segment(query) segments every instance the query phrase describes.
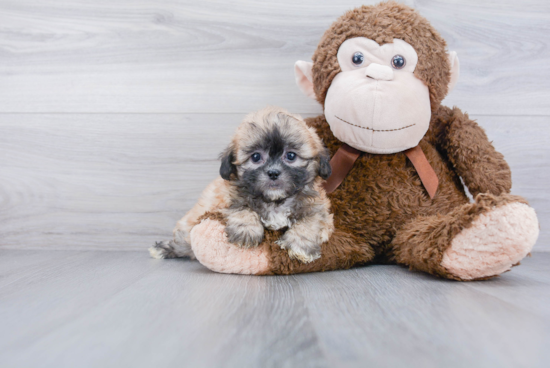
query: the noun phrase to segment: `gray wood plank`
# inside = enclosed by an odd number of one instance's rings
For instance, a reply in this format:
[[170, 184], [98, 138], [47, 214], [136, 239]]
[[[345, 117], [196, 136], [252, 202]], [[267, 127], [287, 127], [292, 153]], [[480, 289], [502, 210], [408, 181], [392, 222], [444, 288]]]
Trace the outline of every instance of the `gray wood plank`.
[[[411, 272], [404, 268], [395, 266], [373, 266], [349, 271], [340, 271], [336, 278], [332, 273], [297, 276], [304, 298], [311, 303], [310, 317], [320, 337], [320, 343], [331, 362], [346, 362], [349, 366], [412, 367], [528, 367], [545, 365], [549, 359], [545, 346], [549, 339], [547, 320], [515, 306], [459, 283], [435, 279], [428, 275]], [[509, 290], [514, 289], [509, 280], [517, 277], [512, 273], [503, 278]]]
[[[99, 367], [161, 367], [176, 366], [209, 367], [276, 367], [293, 366], [316, 367], [324, 366], [301, 294], [297, 292], [296, 282], [290, 278], [230, 276], [209, 272], [197, 262], [179, 260], [164, 262], [150, 259], [145, 252], [89, 252], [80, 254], [78, 260], [52, 262], [39, 280], [30, 285], [24, 281], [1, 290], [0, 317], [8, 321], [0, 334], [0, 360], [3, 366], [18, 367]], [[66, 253], [57, 251], [60, 256]]]
[[[217, 175], [219, 165], [217, 158], [244, 115], [236, 114], [0, 114], [0, 227], [0, 247], [22, 248], [77, 249], [142, 249], [157, 240], [169, 237], [174, 224], [195, 202], [203, 188]], [[499, 150], [503, 152], [512, 168], [514, 185], [513, 192], [526, 197], [537, 211], [542, 230], [536, 250], [550, 250], [550, 199], [547, 189], [550, 182], [550, 155], [547, 137], [550, 132], [550, 125], [547, 117], [483, 117], [478, 119]]]
[[[50, 334], [52, 330], [81, 317], [88, 309], [93, 308], [104, 299], [116, 294], [161, 264], [142, 261], [143, 257], [139, 253], [123, 252], [117, 256], [117, 252], [89, 252], [51, 251], [38, 254], [45, 259], [40, 265], [17, 270], [2, 278], [0, 285], [1, 302], [0, 313], [3, 332], [0, 336], [1, 355], [5, 354], [5, 349], [16, 349], [21, 346], [29, 344]], [[2, 265], [15, 261], [23, 262], [28, 258], [36, 257], [33, 251], [18, 253], [2, 251]], [[135, 265], [130, 268], [124, 268], [125, 264]], [[21, 297], [25, 299], [24, 303], [20, 303]], [[4, 282], [6, 277], [11, 282]], [[140, 267], [134, 267], [138, 262]], [[45, 280], [48, 287], [44, 287]]]
[[195, 261], [150, 259], [145, 252], [55, 251], [0, 250], [0, 269], [13, 262], [43, 255], [44, 261], [40, 270], [13, 269], [10, 275], [19, 281], [0, 287], [0, 365], [8, 367], [182, 367], [316, 367], [335, 366], [358, 367], [370, 366], [397, 367], [546, 367], [550, 356], [547, 347], [550, 342], [550, 317], [546, 301], [550, 290], [549, 253], [539, 253], [497, 279], [481, 282], [464, 283], [442, 280], [398, 266], [371, 266], [345, 271], [289, 276], [261, 277], [214, 274]]
[[[304, 113], [320, 113], [320, 105], [303, 97], [294, 84], [293, 65], [297, 59], [309, 60], [324, 30], [345, 11], [377, 0], [317, 1], [310, 0], [299, 2], [288, 0], [271, 3], [247, 0], [236, 2], [218, 1], [139, 1], [29, 0], [3, 0], [0, 4], [0, 102], [0, 112], [248, 112], [267, 103], [284, 106], [292, 111]], [[452, 1], [404, 1], [418, 8], [448, 40], [449, 48], [458, 52], [462, 67], [461, 80], [447, 101], [475, 114], [550, 115], [550, 91], [544, 82], [550, 78], [550, 53], [547, 36], [550, 19], [550, 3], [542, 0], [485, 2], [466, 0]]]
[[244, 116], [209, 115], [60, 115], [1, 115], [0, 154], [0, 196], [2, 203], [0, 218], [7, 221], [2, 224], [0, 244], [27, 247], [46, 247], [61, 249], [68, 247], [141, 249], [160, 237], [169, 237], [176, 220], [192, 206], [207, 183], [218, 175], [218, 155], [228, 143], [231, 135]]
[[515, 277], [510, 278], [506, 277], [500, 277], [488, 283], [467, 283], [468, 287], [492, 296], [531, 313], [549, 319], [550, 317], [550, 295], [548, 288], [550, 284], [549, 263], [548, 253], [535, 252], [531, 255], [533, 259], [528, 258], [523, 261], [521, 266], [514, 268], [511, 272]]

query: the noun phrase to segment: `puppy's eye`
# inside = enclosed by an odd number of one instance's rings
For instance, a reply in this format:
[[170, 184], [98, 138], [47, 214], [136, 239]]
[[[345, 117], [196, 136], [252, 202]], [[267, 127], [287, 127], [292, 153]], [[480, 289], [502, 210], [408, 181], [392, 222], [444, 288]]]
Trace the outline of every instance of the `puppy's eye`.
[[293, 161], [295, 160], [297, 155], [295, 154], [297, 153], [292, 152], [288, 152], [286, 155], [286, 159], [289, 161]]
[[251, 155], [251, 160], [256, 163], [260, 161], [262, 158], [261, 154], [257, 152]]
[[391, 63], [393, 68], [396, 69], [401, 69], [406, 65], [406, 61], [404, 57], [400, 55], [395, 55], [392, 59]]
[[364, 60], [364, 55], [360, 52], [355, 52], [352, 57], [352, 62], [355, 66], [359, 66], [363, 64]]

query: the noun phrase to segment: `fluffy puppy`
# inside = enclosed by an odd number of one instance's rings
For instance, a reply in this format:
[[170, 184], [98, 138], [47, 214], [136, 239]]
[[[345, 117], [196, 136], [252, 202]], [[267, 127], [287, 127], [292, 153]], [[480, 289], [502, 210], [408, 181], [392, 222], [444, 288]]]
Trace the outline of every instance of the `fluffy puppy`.
[[197, 204], [178, 222], [174, 231], [174, 240], [159, 242], [149, 249], [151, 256], [157, 258], [194, 257], [191, 247], [190, 231], [206, 212], [221, 212], [226, 220], [226, 233], [230, 242], [243, 247], [253, 247], [262, 242], [265, 228], [273, 230], [287, 229], [277, 243], [287, 251], [290, 257], [306, 263], [321, 257], [321, 244], [327, 241], [334, 230], [333, 217], [329, 211], [330, 203], [322, 186], [323, 180], [330, 176], [329, 153], [313, 129], [307, 127], [306, 123], [298, 116], [290, 114], [284, 110], [270, 107], [248, 115], [238, 128], [229, 146], [221, 155], [220, 176], [204, 190]]

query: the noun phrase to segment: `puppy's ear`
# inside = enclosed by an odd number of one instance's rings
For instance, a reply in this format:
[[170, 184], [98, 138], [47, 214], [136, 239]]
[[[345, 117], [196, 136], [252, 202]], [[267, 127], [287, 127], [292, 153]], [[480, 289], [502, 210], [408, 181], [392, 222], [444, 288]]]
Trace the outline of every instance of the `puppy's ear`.
[[330, 155], [328, 149], [325, 148], [319, 157], [319, 173], [318, 173], [321, 178], [325, 180], [329, 178], [332, 172], [332, 170], [330, 164]]
[[235, 158], [233, 150], [233, 145], [229, 145], [224, 152], [221, 153], [220, 157], [221, 161], [220, 172], [221, 177], [225, 180], [231, 180], [231, 174], [237, 175], [237, 169], [233, 162]]

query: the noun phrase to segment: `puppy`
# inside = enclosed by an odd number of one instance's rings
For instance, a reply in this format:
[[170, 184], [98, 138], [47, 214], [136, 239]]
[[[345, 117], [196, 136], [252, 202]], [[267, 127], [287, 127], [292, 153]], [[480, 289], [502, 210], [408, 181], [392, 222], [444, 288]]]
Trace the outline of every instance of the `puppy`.
[[248, 115], [238, 128], [229, 146], [221, 155], [220, 176], [204, 190], [197, 204], [177, 223], [172, 241], [159, 242], [149, 249], [151, 256], [155, 258], [194, 257], [191, 247], [190, 230], [200, 222], [199, 218], [207, 212], [221, 212], [226, 220], [226, 233], [230, 242], [242, 247], [254, 247], [262, 242], [265, 228], [273, 230], [287, 229], [277, 243], [282, 249], [286, 249], [290, 257], [306, 263], [313, 261], [321, 256], [321, 244], [329, 239], [334, 229], [333, 216], [329, 211], [330, 203], [322, 186], [323, 181], [331, 175], [328, 152], [313, 129], [308, 127], [302, 119], [281, 109], [270, 107]]

